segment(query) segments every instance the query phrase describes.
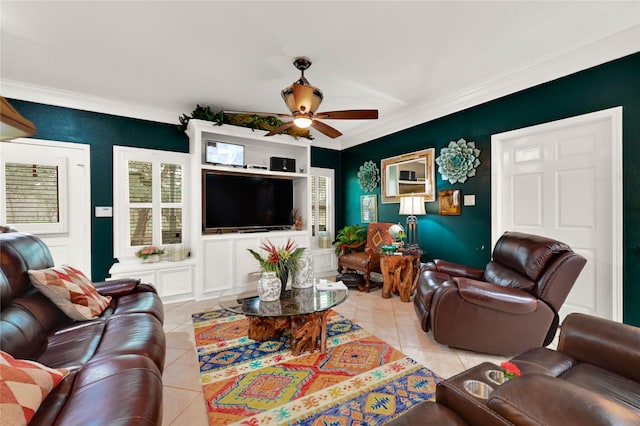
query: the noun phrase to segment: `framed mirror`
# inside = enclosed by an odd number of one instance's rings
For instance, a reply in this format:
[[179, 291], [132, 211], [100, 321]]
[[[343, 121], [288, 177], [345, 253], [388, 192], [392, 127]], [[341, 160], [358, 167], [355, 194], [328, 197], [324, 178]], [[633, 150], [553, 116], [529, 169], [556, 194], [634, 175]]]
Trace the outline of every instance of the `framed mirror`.
[[382, 192], [382, 203], [400, 203], [400, 196], [413, 194], [423, 196], [426, 201], [435, 201], [435, 171], [434, 167], [435, 159], [435, 147], [423, 150], [384, 159], [381, 162]]

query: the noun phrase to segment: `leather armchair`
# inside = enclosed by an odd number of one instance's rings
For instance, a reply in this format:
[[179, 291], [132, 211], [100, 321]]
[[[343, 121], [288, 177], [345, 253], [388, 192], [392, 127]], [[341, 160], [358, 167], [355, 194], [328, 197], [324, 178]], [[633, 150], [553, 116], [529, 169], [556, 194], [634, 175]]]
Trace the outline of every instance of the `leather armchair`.
[[575, 253], [567, 244], [548, 238], [524, 233], [506, 232], [496, 243], [491, 261], [484, 270], [439, 260], [423, 265], [418, 280], [414, 306], [423, 330], [427, 332], [431, 330], [435, 341], [454, 347], [492, 354], [504, 355], [522, 352], [529, 349], [548, 345], [554, 338], [559, 320], [558, 312], [586, 262], [585, 258]]
[[388, 231], [392, 223], [375, 222], [369, 224], [367, 231], [367, 236], [365, 244], [365, 248], [364, 252], [345, 253], [344, 247], [338, 257], [338, 273], [349, 271], [356, 271], [364, 274], [365, 282], [364, 287], [359, 286], [359, 290], [368, 292], [370, 288], [370, 276], [371, 272], [381, 272], [380, 267], [380, 246], [391, 244], [393, 240]]

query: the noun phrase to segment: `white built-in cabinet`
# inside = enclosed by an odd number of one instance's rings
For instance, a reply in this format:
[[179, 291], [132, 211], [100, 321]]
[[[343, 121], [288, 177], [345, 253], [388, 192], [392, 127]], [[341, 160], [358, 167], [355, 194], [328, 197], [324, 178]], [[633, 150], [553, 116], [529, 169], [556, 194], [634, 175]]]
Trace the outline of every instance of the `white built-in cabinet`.
[[[210, 122], [192, 119], [189, 123], [187, 132], [190, 142], [191, 173], [190, 186], [191, 203], [187, 213], [192, 224], [190, 228], [191, 261], [195, 264], [194, 275], [193, 298], [198, 299], [213, 297], [229, 292], [255, 282], [259, 279], [260, 266], [249, 252], [249, 248], [259, 252], [262, 244], [267, 240], [278, 246], [284, 245], [289, 238], [302, 247], [309, 247], [311, 231], [310, 221], [311, 203], [310, 197], [311, 185], [309, 176], [310, 158], [310, 142], [305, 139], [297, 140], [287, 135], [264, 137], [266, 132], [228, 125], [218, 126]], [[294, 206], [302, 217], [305, 225], [303, 230], [285, 230], [265, 232], [206, 234], [202, 232], [202, 170], [216, 170], [270, 176], [285, 176], [293, 179]], [[208, 164], [204, 162], [204, 145], [207, 140], [240, 144], [245, 146], [245, 164], [270, 166], [270, 157], [294, 158], [296, 162], [296, 172], [283, 172], [249, 168], [248, 169]]]

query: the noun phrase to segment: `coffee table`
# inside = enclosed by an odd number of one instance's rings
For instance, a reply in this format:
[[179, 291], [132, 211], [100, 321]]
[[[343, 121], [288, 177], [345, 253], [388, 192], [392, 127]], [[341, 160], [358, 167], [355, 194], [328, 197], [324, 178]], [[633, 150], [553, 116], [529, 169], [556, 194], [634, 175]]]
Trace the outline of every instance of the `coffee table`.
[[307, 350], [313, 353], [317, 347], [319, 338], [321, 354], [326, 352], [327, 322], [328, 310], [338, 305], [348, 299], [348, 290], [343, 289], [329, 290], [320, 290], [313, 287], [302, 289], [295, 289], [287, 290], [282, 298], [276, 301], [270, 302], [261, 301], [257, 294], [256, 286], [237, 289], [231, 294], [223, 295], [218, 303], [223, 309], [248, 316], [249, 322], [248, 338], [258, 341], [267, 341], [281, 336], [286, 330], [290, 330], [291, 338], [291, 348], [294, 355], [298, 355], [303, 351]]

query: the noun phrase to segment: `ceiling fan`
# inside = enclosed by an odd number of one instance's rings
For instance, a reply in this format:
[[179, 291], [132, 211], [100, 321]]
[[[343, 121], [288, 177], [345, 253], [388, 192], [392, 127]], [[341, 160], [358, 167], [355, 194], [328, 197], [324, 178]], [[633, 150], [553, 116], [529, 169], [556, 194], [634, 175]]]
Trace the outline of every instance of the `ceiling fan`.
[[292, 118], [293, 120], [285, 123], [269, 132], [264, 136], [272, 136], [281, 133], [294, 126], [301, 128], [306, 128], [310, 126], [329, 137], [334, 138], [341, 136], [342, 132], [318, 120], [325, 119], [378, 119], [378, 110], [373, 109], [357, 110], [347, 110], [323, 112], [316, 112], [323, 99], [323, 93], [319, 88], [312, 86], [304, 76], [304, 71], [310, 67], [312, 63], [308, 57], [296, 57], [293, 62], [294, 66], [301, 71], [301, 78], [281, 91], [281, 95], [292, 114], [253, 112], [231, 111], [224, 111], [225, 114], [248, 114], [262, 116], [275, 116], [283, 118]]

